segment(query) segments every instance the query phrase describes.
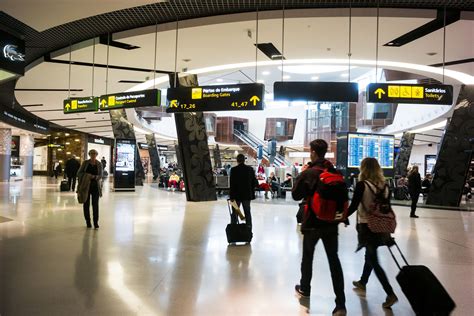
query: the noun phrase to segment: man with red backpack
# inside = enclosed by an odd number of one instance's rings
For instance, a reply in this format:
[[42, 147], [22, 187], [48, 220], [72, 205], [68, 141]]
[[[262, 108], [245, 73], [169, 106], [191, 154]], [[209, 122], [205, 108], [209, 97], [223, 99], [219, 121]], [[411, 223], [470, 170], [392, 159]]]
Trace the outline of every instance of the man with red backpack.
[[323, 139], [315, 139], [310, 144], [311, 163], [303, 168], [303, 171], [296, 180], [292, 192], [293, 200], [305, 199], [306, 203], [301, 230], [303, 237], [303, 253], [301, 267], [301, 279], [299, 284], [295, 286], [295, 291], [302, 297], [309, 297], [311, 290], [312, 269], [314, 252], [317, 242], [321, 239], [323, 243], [329, 263], [334, 292], [336, 296], [336, 306], [332, 315], [346, 315], [343, 272], [338, 255], [338, 223], [347, 222], [348, 200], [348, 191], [342, 175], [335, 169], [331, 162], [324, 158], [329, 145]]

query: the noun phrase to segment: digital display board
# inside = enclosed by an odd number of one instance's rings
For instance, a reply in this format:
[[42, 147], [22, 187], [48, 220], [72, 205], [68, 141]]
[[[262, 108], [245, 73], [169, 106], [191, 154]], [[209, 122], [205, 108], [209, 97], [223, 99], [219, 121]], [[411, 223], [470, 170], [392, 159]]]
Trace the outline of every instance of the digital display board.
[[357, 83], [345, 82], [290, 82], [274, 82], [274, 101], [309, 101], [342, 102], [358, 102], [358, 98], [359, 92]]
[[348, 162], [347, 164], [348, 168], [359, 168], [362, 160], [367, 157], [372, 157], [377, 159], [382, 169], [392, 169], [394, 164], [394, 136], [390, 135], [364, 134], [362, 133], [348, 133]]
[[134, 171], [135, 167], [135, 144], [122, 142], [116, 142], [116, 156], [115, 171]]

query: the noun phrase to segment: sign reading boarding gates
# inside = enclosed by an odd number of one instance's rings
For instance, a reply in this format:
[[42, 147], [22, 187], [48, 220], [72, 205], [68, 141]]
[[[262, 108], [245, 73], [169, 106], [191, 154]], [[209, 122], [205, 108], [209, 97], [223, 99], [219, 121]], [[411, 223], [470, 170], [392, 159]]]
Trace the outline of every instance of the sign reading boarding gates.
[[161, 91], [155, 89], [146, 90], [129, 92], [114, 94], [104, 95], [100, 96], [99, 101], [99, 110], [106, 110], [126, 108], [146, 107], [151, 106], [159, 106], [161, 103]]
[[98, 98], [96, 97], [85, 97], [83, 98], [75, 98], [67, 99], [63, 101], [63, 110], [64, 114], [67, 114], [83, 112], [93, 112], [97, 111], [98, 107]]
[[367, 102], [372, 103], [402, 103], [425, 104], [452, 105], [453, 101], [453, 87], [449, 85], [432, 84], [428, 85], [418, 84], [382, 84], [370, 83], [367, 88]]
[[171, 88], [167, 90], [168, 107], [166, 113], [187, 112], [222, 111], [230, 111], [263, 110], [264, 85], [256, 83], [254, 84], [244, 84], [222, 85], [208, 86]]

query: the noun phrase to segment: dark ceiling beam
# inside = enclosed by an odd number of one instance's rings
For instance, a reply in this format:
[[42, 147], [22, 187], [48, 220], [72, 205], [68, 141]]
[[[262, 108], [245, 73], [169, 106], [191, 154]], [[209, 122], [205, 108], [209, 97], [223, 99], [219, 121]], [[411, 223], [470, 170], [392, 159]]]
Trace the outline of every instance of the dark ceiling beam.
[[100, 68], [122, 70], [126, 71], [145, 72], [149, 73], [150, 72], [154, 72], [162, 74], [171, 74], [175, 72], [170, 71], [160, 70], [156, 70], [145, 68], [128, 67], [124, 66], [102, 64], [77, 61], [73, 61], [69, 62], [68, 60], [52, 59], [49, 54], [44, 57], [44, 62], [52, 63], [69, 65], [69, 64], [77, 66], [94, 67]]

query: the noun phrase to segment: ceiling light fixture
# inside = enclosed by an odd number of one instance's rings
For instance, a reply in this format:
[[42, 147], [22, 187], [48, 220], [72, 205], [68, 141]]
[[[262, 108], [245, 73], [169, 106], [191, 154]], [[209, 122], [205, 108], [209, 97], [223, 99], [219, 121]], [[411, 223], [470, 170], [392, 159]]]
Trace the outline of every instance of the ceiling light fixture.
[[263, 71], [262, 74], [263, 75], [265, 76], [270, 75], [270, 71]]
[[319, 80], [319, 76], [313, 76], [312, 75], [311, 80]]
[[284, 75], [283, 78], [284, 79], [289, 79], [292, 77], [288, 75]]
[[349, 76], [348, 73], [345, 73], [341, 74], [341, 77], [347, 78]]
[[215, 80], [218, 82], [223, 82], [223, 79], [219, 78]]
[[[292, 66], [284, 66], [283, 71], [287, 73], [302, 74], [314, 74], [331, 73], [335, 72], [344, 71], [348, 69], [348, 67], [346, 66], [332, 65], [294, 65]], [[356, 68], [358, 68], [355, 66], [351, 66], [351, 69]], [[280, 66], [278, 68], [281, 72], [282, 68], [281, 66]]]

